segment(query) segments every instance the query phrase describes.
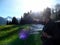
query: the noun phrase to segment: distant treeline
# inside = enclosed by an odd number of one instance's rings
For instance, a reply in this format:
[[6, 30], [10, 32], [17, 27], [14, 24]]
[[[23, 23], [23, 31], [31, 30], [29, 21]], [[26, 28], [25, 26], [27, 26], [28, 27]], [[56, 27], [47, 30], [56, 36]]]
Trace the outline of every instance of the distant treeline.
[[21, 23], [16, 19], [18, 18], [14, 17], [13, 16], [12, 21], [8, 21], [8, 19], [6, 24], [8, 25], [12, 24], [17, 25]]

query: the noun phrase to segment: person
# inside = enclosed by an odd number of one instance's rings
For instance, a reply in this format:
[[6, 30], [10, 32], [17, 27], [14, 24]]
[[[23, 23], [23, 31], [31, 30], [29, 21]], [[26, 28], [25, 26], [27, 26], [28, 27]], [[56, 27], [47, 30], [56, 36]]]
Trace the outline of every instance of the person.
[[59, 18], [56, 22], [55, 20], [55, 24], [53, 32], [53, 44], [56, 45], [60, 45], [60, 20]]
[[48, 19], [46, 19], [44, 28], [43, 29], [42, 34], [42, 38], [41, 38], [43, 42], [43, 45], [53, 45], [52, 40], [52, 34], [53, 30], [54, 22]]

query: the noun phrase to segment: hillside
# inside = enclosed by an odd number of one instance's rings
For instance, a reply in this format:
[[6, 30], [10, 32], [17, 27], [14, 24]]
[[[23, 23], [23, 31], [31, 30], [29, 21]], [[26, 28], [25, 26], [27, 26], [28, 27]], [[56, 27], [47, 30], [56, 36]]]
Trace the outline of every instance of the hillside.
[[6, 23], [6, 19], [5, 19], [2, 17], [0, 17], [0, 25], [5, 25]]
[[27, 40], [23, 40], [19, 39], [19, 36], [18, 35], [21, 30], [19, 29], [24, 28], [25, 28], [29, 25], [18, 26], [20, 25], [3, 25], [5, 26], [0, 26], [0, 45], [26, 45], [24, 44], [29, 45], [41, 45], [41, 43], [40, 34], [36, 35], [30, 35]]

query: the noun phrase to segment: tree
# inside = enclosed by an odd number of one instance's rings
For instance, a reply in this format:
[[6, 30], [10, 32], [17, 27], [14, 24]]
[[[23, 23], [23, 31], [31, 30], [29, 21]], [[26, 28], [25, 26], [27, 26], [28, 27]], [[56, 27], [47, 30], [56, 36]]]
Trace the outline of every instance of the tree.
[[22, 17], [21, 16], [20, 25], [24, 24], [24, 21]]
[[56, 11], [59, 11], [60, 9], [60, 4], [56, 4], [55, 7]]
[[55, 7], [55, 12], [56, 20], [60, 18], [60, 4], [56, 4]]
[[51, 17], [51, 8], [46, 8], [43, 13], [43, 22], [45, 22], [48, 18], [50, 21]]
[[8, 19], [6, 23], [8, 25], [9, 24]]
[[51, 14], [51, 8], [48, 8], [48, 7], [44, 10], [44, 14], [43, 14], [46, 18], [50, 18]]
[[6, 24], [9, 25], [13, 24], [12, 23], [12, 22], [7, 20]]
[[59, 19], [60, 21], [60, 9], [57, 13], [57, 19]]
[[8, 25], [11, 25], [13, 23], [10, 21], [8, 21]]
[[14, 18], [13, 16], [12, 20], [12, 24], [18, 24], [18, 21], [15, 16]]

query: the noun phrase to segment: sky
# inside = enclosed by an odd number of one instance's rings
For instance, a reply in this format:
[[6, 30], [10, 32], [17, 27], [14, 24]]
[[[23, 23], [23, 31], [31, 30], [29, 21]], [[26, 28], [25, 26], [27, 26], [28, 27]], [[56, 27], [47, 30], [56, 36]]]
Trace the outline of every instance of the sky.
[[47, 7], [48, 7], [52, 8], [55, 4], [60, 2], [59, 0], [0, 0], [0, 16], [5, 17], [9, 16], [13, 17], [14, 16], [20, 18], [22, 16], [23, 16], [24, 13], [29, 11], [32, 10], [34, 12], [44, 11], [42, 10]]

